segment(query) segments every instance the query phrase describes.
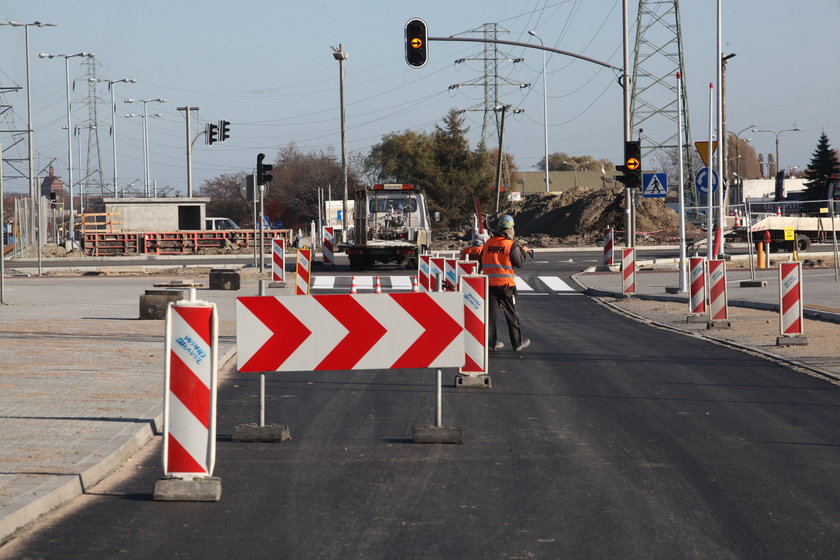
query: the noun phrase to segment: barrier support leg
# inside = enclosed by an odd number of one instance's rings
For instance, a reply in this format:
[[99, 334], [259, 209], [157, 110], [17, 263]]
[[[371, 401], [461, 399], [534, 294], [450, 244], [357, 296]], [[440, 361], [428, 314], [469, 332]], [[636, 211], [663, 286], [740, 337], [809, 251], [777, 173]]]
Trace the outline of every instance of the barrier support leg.
[[259, 405], [259, 414], [258, 423], [240, 424], [235, 426], [231, 439], [235, 442], [282, 442], [291, 439], [290, 431], [287, 425], [265, 423], [265, 373], [260, 373], [260, 380]]
[[436, 391], [436, 412], [435, 425], [418, 425], [413, 427], [413, 443], [440, 443], [459, 444], [463, 443], [462, 430], [460, 426], [449, 426], [443, 425], [442, 418], [442, 372], [438, 368], [437, 372]]

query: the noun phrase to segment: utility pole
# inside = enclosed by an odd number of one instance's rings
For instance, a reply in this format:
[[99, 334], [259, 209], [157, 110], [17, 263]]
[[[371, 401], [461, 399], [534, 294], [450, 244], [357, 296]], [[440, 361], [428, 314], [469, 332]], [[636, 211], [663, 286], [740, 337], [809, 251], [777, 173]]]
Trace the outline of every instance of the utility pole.
[[[632, 139], [632, 132], [630, 126], [630, 104], [629, 47], [628, 33], [629, 23], [629, 13], [628, 0], [622, 0], [623, 6], [623, 67], [622, 76], [623, 98], [623, 123], [624, 141], [627, 142]], [[633, 247], [635, 244], [635, 233], [634, 229], [635, 221], [634, 210], [631, 189], [625, 186], [625, 247]]]
[[192, 186], [192, 151], [191, 128], [191, 111], [199, 111], [199, 107], [183, 106], [185, 107], [177, 107], [177, 111], [183, 111], [185, 115], [186, 129], [186, 144], [187, 166], [187, 197], [191, 199], [193, 195]]

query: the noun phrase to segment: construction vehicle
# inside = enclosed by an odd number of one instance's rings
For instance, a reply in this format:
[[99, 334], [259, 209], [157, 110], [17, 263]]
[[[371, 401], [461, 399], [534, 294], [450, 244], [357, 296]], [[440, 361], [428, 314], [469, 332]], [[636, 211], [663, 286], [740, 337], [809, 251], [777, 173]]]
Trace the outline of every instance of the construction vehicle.
[[371, 267], [376, 263], [395, 263], [408, 269], [417, 268], [418, 256], [428, 250], [431, 242], [430, 219], [425, 197], [420, 188], [412, 184], [386, 184], [357, 187], [354, 193], [354, 207], [352, 243], [339, 244], [339, 250], [344, 250], [349, 259], [351, 271], [359, 271]]

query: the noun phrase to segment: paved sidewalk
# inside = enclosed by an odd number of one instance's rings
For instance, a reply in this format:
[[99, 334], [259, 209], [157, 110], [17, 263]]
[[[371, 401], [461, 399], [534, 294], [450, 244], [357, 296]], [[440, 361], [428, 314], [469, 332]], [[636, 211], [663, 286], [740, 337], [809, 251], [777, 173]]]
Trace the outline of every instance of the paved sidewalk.
[[[836, 282], [833, 269], [803, 267], [803, 298], [806, 317], [840, 322], [840, 282]], [[740, 287], [741, 281], [752, 279], [749, 270], [727, 270], [727, 293], [730, 306], [738, 306], [779, 311], [779, 270], [775, 269], [755, 270], [755, 279], [766, 282], [766, 287]], [[688, 293], [670, 294], [666, 292], [666, 288], [679, 288], [679, 273], [675, 270], [639, 270], [636, 279], [636, 297], [666, 301], [685, 302], [687, 311], [688, 301]], [[622, 296], [621, 274], [617, 272], [585, 272], [572, 276], [590, 295]]]
[[[0, 544], [19, 528], [75, 497], [102, 479], [162, 429], [164, 320], [139, 320], [139, 297], [156, 284], [177, 280], [207, 283], [207, 275], [193, 277], [135, 276], [10, 277], [5, 280], [5, 305], [0, 305], [0, 499]], [[219, 315], [220, 345], [219, 364], [234, 354], [235, 334], [234, 312], [236, 296], [258, 294], [258, 281], [243, 279], [240, 291], [197, 290], [197, 299], [216, 303]], [[283, 293], [286, 289], [267, 289], [268, 296]]]

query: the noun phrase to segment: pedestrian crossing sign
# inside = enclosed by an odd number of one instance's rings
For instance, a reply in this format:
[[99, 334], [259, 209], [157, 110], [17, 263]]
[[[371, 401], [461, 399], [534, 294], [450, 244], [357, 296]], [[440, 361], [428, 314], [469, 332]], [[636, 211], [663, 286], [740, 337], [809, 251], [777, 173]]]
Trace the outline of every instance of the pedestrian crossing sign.
[[644, 173], [642, 178], [643, 194], [644, 197], [666, 197], [668, 192], [667, 181], [667, 173]]

